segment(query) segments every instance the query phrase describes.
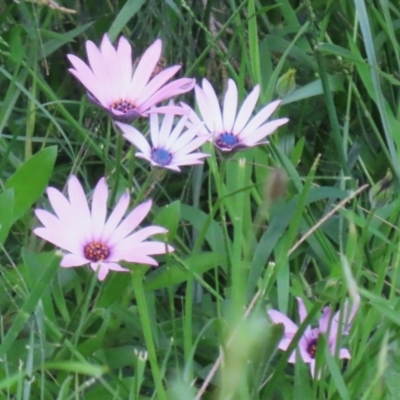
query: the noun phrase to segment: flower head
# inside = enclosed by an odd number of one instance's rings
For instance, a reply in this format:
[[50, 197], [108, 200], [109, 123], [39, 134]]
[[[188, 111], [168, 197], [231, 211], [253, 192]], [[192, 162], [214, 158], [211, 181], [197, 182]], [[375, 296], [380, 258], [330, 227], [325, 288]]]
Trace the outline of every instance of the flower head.
[[[216, 93], [207, 79], [203, 79], [201, 87], [196, 84], [195, 89], [196, 100], [200, 111], [201, 116], [204, 120], [205, 126], [201, 132], [207, 134], [211, 133], [211, 139], [219, 150], [223, 152], [230, 152], [262, 144], [269, 143], [267, 141], [261, 142], [262, 139], [271, 134], [280, 126], [288, 122], [288, 118], [282, 118], [267, 122], [266, 121], [276, 109], [280, 103], [279, 99], [262, 108], [252, 119], [250, 119], [258, 99], [260, 90], [259, 85], [256, 85], [253, 90], [246, 98], [237, 115], [238, 91], [235, 82], [231, 79], [228, 80], [228, 88], [225, 95], [222, 112], [221, 111]], [[182, 104], [188, 111], [191, 123], [198, 125], [200, 120], [194, 111], [189, 106]]]
[[[340, 323], [342, 324], [342, 335], [348, 335], [352, 322], [357, 311], [359, 302], [359, 298], [358, 297], [351, 308], [347, 300], [343, 312], [337, 312], [332, 319], [330, 307], [325, 307], [319, 321], [319, 327], [313, 329], [308, 326], [299, 341], [298, 346], [301, 357], [305, 363], [309, 363], [311, 374], [314, 378], [315, 370], [315, 358], [317, 347], [318, 338], [320, 334], [327, 334], [328, 344], [331, 353], [335, 355], [336, 346]], [[268, 315], [275, 324], [284, 324], [284, 335], [278, 346], [281, 350], [287, 350], [298, 329], [298, 328], [287, 316], [276, 310], [268, 310]], [[300, 322], [301, 324], [307, 316], [307, 312], [303, 300], [297, 297]], [[345, 348], [341, 348], [338, 354], [340, 359], [344, 358], [349, 359], [351, 358], [349, 351]], [[295, 364], [296, 358], [296, 353], [294, 350], [288, 361]]]
[[90, 264], [91, 268], [98, 273], [99, 280], [104, 280], [110, 270], [119, 271], [130, 271], [118, 264], [122, 261], [154, 265], [159, 265], [150, 255], [163, 254], [174, 249], [161, 242], [145, 240], [152, 235], [168, 232], [163, 227], [151, 226], [133, 232], [143, 220], [152, 207], [151, 199], [138, 206], [123, 219], [129, 204], [130, 198], [128, 192], [121, 196], [114, 209], [107, 219], [107, 207], [108, 189], [105, 178], [100, 179], [94, 191], [90, 209], [83, 189], [76, 176], [71, 176], [68, 182], [68, 198], [56, 189], [51, 187], [47, 188], [47, 194], [55, 215], [43, 209], [36, 209], [35, 214], [43, 225], [34, 230], [35, 234], [45, 240], [67, 251], [61, 261], [61, 267], [75, 267]]
[[[159, 38], [148, 48], [140, 59], [134, 73], [132, 62], [132, 47], [125, 37], [120, 38], [116, 47], [111, 44], [109, 37], [105, 33], [99, 49], [92, 41], [86, 41], [86, 49], [89, 65], [71, 53], [67, 56], [74, 67], [68, 70], [86, 87], [90, 100], [106, 110], [116, 119], [127, 122], [132, 122], [136, 117], [147, 116], [150, 107], [164, 100], [191, 90], [195, 84], [195, 80], [190, 78], [181, 78], [166, 84], [178, 71], [181, 66], [177, 65], [169, 67], [152, 77], [161, 55], [162, 43]], [[159, 107], [155, 112], [180, 112], [180, 108]]]
[[[183, 116], [173, 128], [174, 114], [166, 114], [160, 127], [159, 122], [158, 114], [150, 114], [150, 127], [151, 145], [140, 132], [133, 127], [129, 125], [117, 122], [118, 127], [122, 130], [123, 135], [126, 139], [137, 147], [140, 151], [136, 153], [136, 156], [147, 160], [154, 166], [180, 171], [180, 166], [199, 164], [203, 163], [203, 159], [209, 155], [201, 152], [192, 152], [208, 140], [208, 136], [204, 135], [198, 136], [199, 126], [194, 126], [187, 130], [183, 130], [187, 121], [187, 117]], [[173, 106], [172, 101], [169, 106]]]

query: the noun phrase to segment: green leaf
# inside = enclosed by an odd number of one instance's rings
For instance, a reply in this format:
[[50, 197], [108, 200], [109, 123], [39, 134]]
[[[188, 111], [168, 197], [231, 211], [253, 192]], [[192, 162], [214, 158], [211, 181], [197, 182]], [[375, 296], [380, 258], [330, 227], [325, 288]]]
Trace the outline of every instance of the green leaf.
[[167, 205], [160, 210], [157, 215], [153, 220], [153, 224], [166, 228], [168, 230], [167, 237], [168, 241], [172, 241], [176, 234], [179, 224], [181, 209], [181, 205], [180, 201], [175, 201], [168, 205]]
[[6, 189], [13, 188], [15, 199], [13, 217], [13, 223], [24, 215], [43, 193], [48, 183], [52, 173], [57, 154], [57, 146], [52, 146], [43, 150], [36, 154], [21, 166], [8, 180], [5, 185]]
[[145, 2], [145, 0], [128, 0], [121, 9], [114, 21], [108, 32], [111, 40], [115, 40], [122, 30], [127, 24], [130, 19], [137, 13]]
[[46, 264], [42, 266], [42, 271], [38, 271], [38, 278], [29, 295], [22, 306], [19, 310], [10, 328], [9, 328], [0, 345], [0, 357], [3, 357], [14, 343], [29, 317], [42, 297], [43, 293], [48, 286], [57, 270], [59, 267], [59, 257], [54, 255], [49, 257]]
[[105, 373], [109, 369], [105, 366], [101, 366], [82, 362], [68, 361], [62, 362], [53, 362], [44, 364], [44, 369], [49, 370], [55, 370], [66, 371], [86, 375], [90, 376], [99, 377]]
[[4, 192], [0, 194], [0, 244], [4, 243], [8, 235], [11, 226], [12, 226], [14, 202], [14, 193], [13, 189], [9, 189], [4, 191]]
[[186, 281], [189, 275], [188, 271], [189, 269], [196, 274], [201, 274], [226, 262], [226, 256], [222, 254], [217, 254], [213, 252], [209, 252], [195, 255], [184, 260], [183, 261], [185, 269], [178, 265], [166, 266], [157, 269], [153, 274], [149, 275], [145, 285], [145, 290], [156, 290], [162, 288], [169, 287]]

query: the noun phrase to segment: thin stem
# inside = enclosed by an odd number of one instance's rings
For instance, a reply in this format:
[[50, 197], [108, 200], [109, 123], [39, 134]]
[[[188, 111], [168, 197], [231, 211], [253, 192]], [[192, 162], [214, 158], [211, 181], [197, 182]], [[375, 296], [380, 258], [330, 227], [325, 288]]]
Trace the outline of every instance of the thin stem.
[[110, 205], [114, 204], [119, 185], [121, 168], [122, 153], [123, 143], [123, 138], [121, 133], [117, 131], [117, 145], [116, 149], [115, 168], [115, 175], [114, 184], [110, 198]]
[[161, 372], [158, 364], [155, 346], [152, 333], [150, 317], [143, 285], [143, 274], [140, 268], [137, 267], [132, 273], [132, 281], [139, 312], [141, 322], [150, 364], [157, 393], [157, 399], [163, 400], [167, 398], [162, 382]]

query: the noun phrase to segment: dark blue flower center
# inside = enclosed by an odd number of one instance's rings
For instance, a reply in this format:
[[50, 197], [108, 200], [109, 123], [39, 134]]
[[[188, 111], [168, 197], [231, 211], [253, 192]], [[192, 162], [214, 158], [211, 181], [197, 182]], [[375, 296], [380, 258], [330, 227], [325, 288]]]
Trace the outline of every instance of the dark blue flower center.
[[169, 165], [172, 159], [172, 155], [170, 152], [163, 148], [154, 148], [151, 153], [151, 157], [154, 162], [162, 166]]
[[224, 149], [231, 149], [239, 143], [237, 136], [231, 133], [221, 133], [216, 139], [216, 144], [219, 148]]

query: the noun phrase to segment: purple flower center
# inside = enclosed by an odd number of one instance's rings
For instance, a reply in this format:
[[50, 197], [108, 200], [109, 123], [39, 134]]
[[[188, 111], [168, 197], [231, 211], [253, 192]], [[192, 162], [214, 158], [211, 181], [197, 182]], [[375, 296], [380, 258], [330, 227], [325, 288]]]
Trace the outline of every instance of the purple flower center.
[[317, 339], [313, 339], [312, 341], [308, 343], [307, 350], [308, 353], [310, 357], [314, 359], [316, 354], [317, 346]]
[[218, 136], [216, 140], [216, 144], [219, 148], [224, 149], [231, 149], [239, 143], [238, 137], [231, 133], [223, 133]]
[[166, 149], [160, 148], [154, 148], [151, 153], [151, 157], [154, 162], [162, 166], [169, 165], [172, 159], [172, 154], [168, 151]]
[[97, 262], [108, 258], [110, 254], [109, 248], [103, 243], [97, 241], [93, 241], [85, 246], [84, 248], [84, 252], [85, 258], [93, 262]]
[[134, 103], [130, 100], [119, 100], [112, 103], [111, 108], [120, 112], [125, 113], [129, 112], [130, 110], [135, 109], [135, 107]]

